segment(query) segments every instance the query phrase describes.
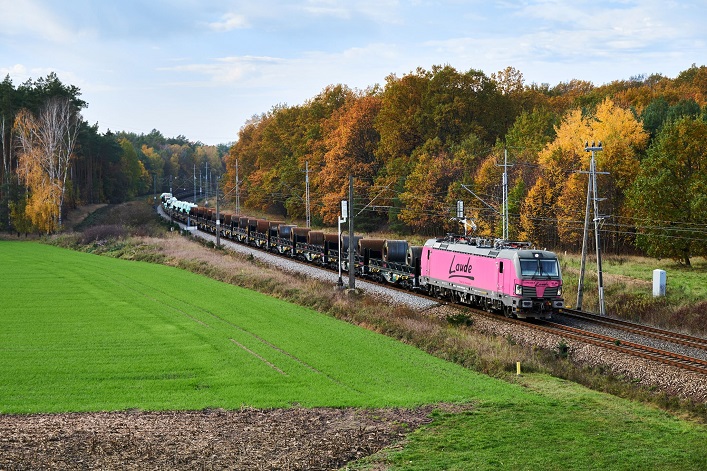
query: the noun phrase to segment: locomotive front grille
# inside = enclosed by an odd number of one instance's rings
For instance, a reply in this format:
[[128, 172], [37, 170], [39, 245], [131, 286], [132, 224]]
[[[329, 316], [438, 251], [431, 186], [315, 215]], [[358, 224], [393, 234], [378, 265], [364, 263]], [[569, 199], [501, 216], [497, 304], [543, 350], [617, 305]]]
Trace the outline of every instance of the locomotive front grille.
[[[535, 287], [530, 286], [522, 286], [522, 297], [529, 297], [534, 298], [538, 297], [537, 291]], [[546, 287], [543, 293], [543, 297], [556, 297], [558, 294], [558, 287]]]

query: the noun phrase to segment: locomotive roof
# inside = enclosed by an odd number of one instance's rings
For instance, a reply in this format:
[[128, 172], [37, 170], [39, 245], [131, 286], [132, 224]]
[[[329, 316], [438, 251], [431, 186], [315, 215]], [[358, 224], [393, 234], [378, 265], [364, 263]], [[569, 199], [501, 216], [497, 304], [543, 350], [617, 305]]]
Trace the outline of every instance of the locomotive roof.
[[515, 255], [519, 258], [556, 258], [556, 255], [552, 252], [544, 250], [538, 250], [530, 248], [530, 244], [525, 242], [498, 241], [488, 241], [472, 237], [449, 237], [445, 238], [431, 239], [426, 241], [425, 246], [454, 252], [471, 254], [479, 256], [494, 258], [513, 258]]

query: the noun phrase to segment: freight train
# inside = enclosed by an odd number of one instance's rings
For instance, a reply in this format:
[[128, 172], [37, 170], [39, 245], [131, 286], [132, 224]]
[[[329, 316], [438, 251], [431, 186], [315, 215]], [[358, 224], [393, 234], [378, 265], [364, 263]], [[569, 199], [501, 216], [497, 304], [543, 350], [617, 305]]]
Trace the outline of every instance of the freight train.
[[418, 291], [445, 300], [474, 306], [511, 317], [547, 319], [564, 306], [562, 295], [562, 279], [559, 261], [553, 252], [535, 249], [527, 242], [515, 242], [449, 234], [443, 237], [430, 239], [422, 246], [412, 246], [405, 240], [370, 239], [355, 235], [352, 242], [346, 232], [341, 235], [303, 228], [283, 222], [243, 216], [225, 212], [217, 214], [215, 210], [175, 199], [169, 192], [161, 195], [163, 208], [176, 220], [213, 234], [219, 233], [221, 237], [318, 265], [348, 271], [349, 265], [348, 251], [350, 243], [354, 250], [355, 276], [397, 285], [402, 288]]

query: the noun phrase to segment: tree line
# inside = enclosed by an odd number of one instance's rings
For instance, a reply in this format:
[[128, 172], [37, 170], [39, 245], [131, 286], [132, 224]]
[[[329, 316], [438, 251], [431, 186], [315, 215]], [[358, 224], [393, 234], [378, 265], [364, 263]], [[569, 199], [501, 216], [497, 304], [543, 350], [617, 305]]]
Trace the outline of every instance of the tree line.
[[55, 73], [15, 86], [8, 75], [0, 85], [0, 140], [2, 144], [2, 167], [0, 171], [0, 230], [22, 232], [56, 232], [62, 225], [62, 215], [68, 210], [81, 205], [97, 203], [120, 203], [140, 195], [170, 191], [170, 186], [180, 192], [192, 191], [196, 185], [194, 176], [201, 172], [198, 184], [203, 192], [207, 181], [205, 174], [219, 175], [224, 172], [223, 160], [229, 146], [211, 146], [189, 141], [186, 137], [166, 138], [157, 130], [144, 134], [108, 131], [100, 134], [97, 124], [91, 125], [82, 118], [81, 110], [87, 107], [78, 87], [63, 84]]
[[[0, 133], [3, 165], [0, 171], [0, 230], [53, 232], [61, 226], [61, 213], [77, 205], [103, 202], [118, 203], [139, 195], [169, 191], [182, 196], [205, 196], [220, 180], [222, 193], [241, 202], [242, 212], [263, 211], [285, 218], [304, 219], [308, 205], [314, 224], [335, 225], [342, 199], [348, 199], [348, 176], [354, 175], [357, 227], [363, 230], [383, 229], [431, 236], [462, 230], [454, 218], [457, 200], [465, 201], [466, 217], [474, 221], [477, 236], [496, 237], [502, 235], [501, 208], [503, 172], [507, 173], [509, 237], [556, 249], [578, 250], [583, 233], [590, 154], [584, 150], [585, 143], [602, 141], [604, 150], [597, 152], [597, 181], [603, 250], [618, 253], [643, 253], [657, 257], [671, 257], [689, 264], [692, 257], [707, 254], [707, 67], [694, 65], [673, 79], [656, 74], [615, 81], [600, 87], [579, 79], [555, 85], [526, 83], [521, 72], [511, 67], [488, 76], [479, 70], [459, 71], [447, 65], [386, 77], [384, 84], [355, 91], [344, 85], [331, 85], [299, 106], [278, 105], [243, 124], [233, 145], [207, 146], [180, 136], [168, 139], [155, 129], [150, 133], [98, 132], [98, 126], [85, 122], [79, 112], [88, 105], [77, 87], [63, 84], [55, 74], [15, 86], [8, 76], [0, 85]], [[304, 196], [309, 181], [309, 202]]]
[[332, 85], [300, 106], [279, 105], [245, 123], [226, 158], [229, 193], [237, 187], [243, 206], [291, 218], [303, 218], [306, 212], [304, 168], [309, 168], [310, 210], [314, 222], [335, 225], [342, 200], [348, 198], [348, 175], [354, 175], [357, 225], [364, 230], [385, 227], [398, 232], [435, 235], [462, 230], [455, 218], [457, 200], [465, 201], [466, 217], [474, 221], [477, 235], [495, 237], [502, 235], [501, 208], [503, 173], [507, 170], [509, 237], [557, 249], [577, 250], [582, 242], [587, 195], [590, 154], [584, 150], [586, 142], [602, 142], [603, 150], [597, 153], [597, 194], [603, 250], [616, 253], [644, 253], [657, 257], [672, 257], [689, 265], [691, 257], [707, 254], [707, 67], [694, 65], [673, 79], [661, 75], [639, 76], [599, 86], [578, 79], [556, 85], [525, 83], [521, 72], [511, 67], [489, 76], [478, 70], [459, 71], [448, 65], [387, 77], [384, 85], [356, 91], [344, 85]]

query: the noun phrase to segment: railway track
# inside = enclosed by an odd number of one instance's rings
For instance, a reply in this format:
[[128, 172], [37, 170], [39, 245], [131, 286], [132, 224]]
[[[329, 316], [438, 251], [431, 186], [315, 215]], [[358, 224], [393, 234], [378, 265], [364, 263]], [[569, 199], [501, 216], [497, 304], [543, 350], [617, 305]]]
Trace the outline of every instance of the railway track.
[[[559, 336], [566, 339], [573, 340], [597, 346], [632, 356], [651, 360], [667, 365], [702, 374], [707, 375], [707, 360], [686, 355], [622, 339], [569, 326], [554, 321], [527, 321], [506, 318], [501, 316], [472, 308], [466, 308], [475, 314], [500, 321]], [[663, 340], [671, 334], [676, 333], [646, 326], [648, 330], [660, 330], [664, 335], [659, 340]], [[698, 337], [693, 338], [703, 342], [701, 349], [707, 350], [705, 340]], [[682, 337], [693, 337], [676, 334]], [[642, 333], [638, 334], [647, 336]]]
[[707, 360], [700, 359], [634, 342], [623, 340], [613, 337], [549, 321], [543, 321], [536, 324], [534, 328], [558, 335], [634, 356], [655, 361], [664, 364], [707, 375]]
[[565, 316], [593, 323], [607, 326], [614, 329], [669, 342], [701, 350], [707, 351], [707, 339], [675, 332], [624, 320], [602, 316], [591, 313], [568, 309], [563, 309], [561, 313]]

